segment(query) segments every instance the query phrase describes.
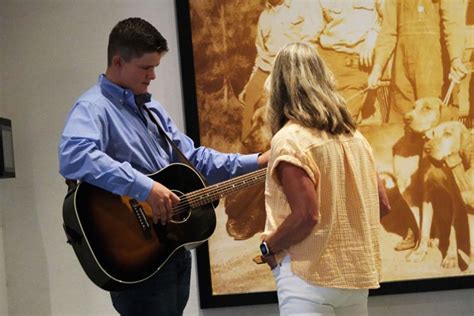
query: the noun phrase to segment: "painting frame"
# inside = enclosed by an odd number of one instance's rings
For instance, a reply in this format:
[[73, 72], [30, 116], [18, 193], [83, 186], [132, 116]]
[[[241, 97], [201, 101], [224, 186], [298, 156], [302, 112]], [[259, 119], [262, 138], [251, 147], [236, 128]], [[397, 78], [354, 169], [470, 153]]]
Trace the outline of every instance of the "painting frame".
[[[194, 55], [192, 33], [190, 10], [190, 3], [194, 0], [175, 0], [178, 35], [178, 42], [180, 58], [186, 134], [191, 137], [197, 146], [201, 145], [199, 119], [194, 68]], [[208, 308], [263, 304], [277, 303], [276, 291], [219, 295], [213, 294], [210, 261], [208, 242], [205, 242], [196, 249], [199, 295], [200, 305], [202, 309]], [[423, 292], [474, 288], [474, 275], [461, 276], [447, 277], [384, 282], [379, 289], [369, 291], [371, 295], [380, 295]]]

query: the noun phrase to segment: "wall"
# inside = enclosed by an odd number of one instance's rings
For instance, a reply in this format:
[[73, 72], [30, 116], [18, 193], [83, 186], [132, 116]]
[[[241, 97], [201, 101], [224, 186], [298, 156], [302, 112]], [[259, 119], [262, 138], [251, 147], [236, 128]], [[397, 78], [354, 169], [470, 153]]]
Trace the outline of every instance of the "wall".
[[[2, 186], [0, 186], [0, 315], [6, 315], [8, 308], [6, 286], [5, 258], [3, 246], [3, 214], [2, 207], [4, 204], [2, 197]], [[6, 113], [4, 105], [2, 104], [3, 86], [2, 82], [3, 74], [4, 73], [0, 72], [0, 117], [8, 117], [8, 114]], [[0, 31], [0, 46], [4, 41], [4, 33]], [[0, 13], [0, 30], [3, 30], [3, 19]], [[2, 51], [0, 48], [0, 65], [3, 65], [2, 58]], [[0, 178], [0, 185], [2, 181]]]
[[[86, 278], [70, 248], [66, 243], [62, 227], [61, 209], [65, 186], [58, 173], [57, 144], [66, 114], [79, 94], [97, 81], [98, 75], [105, 70], [108, 33], [119, 20], [131, 16], [140, 16], [154, 23], [169, 40], [171, 51], [158, 70], [159, 79], [155, 83], [153, 93], [166, 104], [171, 115], [176, 118], [178, 126], [183, 126], [174, 6], [172, 0], [141, 0], [137, 1], [109, 0], [94, 1], [2, 0], [0, 6], [3, 40], [1, 45], [2, 57], [2, 106], [13, 120], [17, 178], [0, 182], [3, 216], [3, 239], [6, 275], [8, 283], [8, 307], [10, 315], [95, 315], [114, 314], [107, 293], [98, 289]], [[196, 301], [189, 305], [197, 308]]]
[[[4, 227], [0, 226], [0, 315], [7, 315], [8, 308], [7, 295], [6, 279], [5, 268], [5, 262], [4, 257], [5, 255], [3, 247], [3, 228]], [[2, 202], [1, 195], [0, 196], [0, 203]], [[1, 213], [1, 208], [0, 210], [0, 215]]]
[[[152, 88], [152, 92], [165, 106], [180, 127], [184, 127], [175, 14], [173, 0], [81, 0], [1, 0], [0, 5], [0, 115], [8, 116], [13, 122], [17, 178], [0, 180], [0, 211], [2, 215], [3, 239], [0, 233], [0, 315], [4, 315], [7, 307], [9, 315], [115, 315], [107, 293], [97, 288], [86, 278], [70, 248], [66, 243], [62, 227], [61, 209], [65, 186], [59, 174], [56, 154], [58, 139], [66, 114], [77, 96], [95, 82], [99, 73], [105, 71], [107, 35], [117, 21], [129, 16], [141, 16], [154, 24], [169, 41], [170, 51], [157, 71], [158, 78]], [[465, 290], [376, 297], [370, 298], [369, 304], [372, 315], [421, 315], [438, 314], [469, 315], [474, 309], [474, 290]], [[195, 267], [193, 267], [191, 295], [184, 315], [221, 315], [230, 313], [240, 315], [278, 315], [277, 305], [268, 305], [215, 309], [200, 312]], [[5, 278], [8, 283], [7, 289], [3, 286]], [[6, 258], [3, 262], [2, 249]]]

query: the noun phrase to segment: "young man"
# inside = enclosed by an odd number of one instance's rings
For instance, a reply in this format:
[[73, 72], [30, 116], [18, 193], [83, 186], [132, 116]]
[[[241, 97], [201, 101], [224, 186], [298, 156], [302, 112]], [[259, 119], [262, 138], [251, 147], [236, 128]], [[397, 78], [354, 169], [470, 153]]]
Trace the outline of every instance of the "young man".
[[[148, 108], [169, 137], [197, 169], [212, 183], [223, 181], [231, 177], [253, 171], [266, 165], [268, 154], [256, 155], [223, 154], [205, 147], [195, 148], [193, 141], [180, 131], [159, 102], [150, 98], [148, 87], [155, 78], [155, 69], [159, 66], [161, 59], [168, 50], [166, 39], [148, 22], [139, 18], [128, 18], [118, 23], [110, 33], [108, 48], [108, 66], [105, 74], [100, 75], [98, 82], [79, 98], [68, 115], [59, 145], [60, 172], [65, 178], [85, 181], [119, 195], [125, 195], [148, 203], [152, 208], [154, 222], [164, 224], [170, 220], [172, 209], [179, 201], [179, 197], [166, 187], [146, 176], [163, 168], [174, 162], [179, 162], [177, 155], [161, 134], [144, 107]], [[189, 251], [180, 248], [153, 277], [125, 291], [111, 293], [113, 305], [121, 315], [181, 315], [186, 304], [189, 294], [191, 259]]]

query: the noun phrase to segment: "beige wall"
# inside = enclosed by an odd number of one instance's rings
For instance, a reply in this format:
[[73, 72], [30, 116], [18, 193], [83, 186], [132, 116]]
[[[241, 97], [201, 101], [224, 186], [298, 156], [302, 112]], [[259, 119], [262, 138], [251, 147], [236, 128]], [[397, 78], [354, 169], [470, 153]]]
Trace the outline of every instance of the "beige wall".
[[[0, 180], [0, 315], [5, 315], [8, 306], [8, 315], [114, 315], [107, 293], [97, 288], [86, 278], [70, 248], [66, 243], [62, 227], [61, 207], [65, 187], [58, 173], [56, 147], [64, 119], [75, 98], [97, 80], [97, 76], [105, 70], [107, 33], [118, 20], [130, 16], [141, 16], [155, 24], [170, 42], [170, 52], [163, 60], [157, 72], [158, 77], [151, 91], [165, 106], [180, 127], [184, 126], [174, 4], [174, 0], [61, 0], [0, 0], [0, 116], [7, 116], [13, 123], [15, 157], [17, 178]], [[377, 297], [370, 298], [369, 304], [372, 315], [431, 314], [467, 315], [474, 310], [474, 290], [466, 290]], [[246, 315], [279, 315], [276, 304], [199, 311], [195, 266], [193, 266], [191, 296], [184, 315], [223, 315], [227, 314]]]
[[[6, 287], [6, 282], [5, 265], [3, 243], [3, 216], [2, 207], [4, 204], [2, 197], [2, 191], [0, 188], [0, 315], [6, 315], [8, 309]], [[7, 117], [4, 106], [2, 103], [3, 87], [2, 81], [3, 75], [0, 71], [0, 117]], [[0, 31], [0, 46], [4, 41], [4, 33]], [[0, 13], [0, 30], [4, 29], [3, 28], [3, 19]], [[0, 49], [0, 65], [3, 65], [2, 53], [2, 49]]]
[[[108, 33], [117, 21], [130, 16], [141, 16], [155, 24], [169, 41], [171, 52], [162, 62], [158, 74], [167, 74], [157, 79], [152, 91], [167, 107], [172, 116], [176, 118], [179, 126], [183, 126], [174, 6], [171, 0], [141, 0], [137, 1], [109, 0], [54, 1], [42, 0], [1, 0], [0, 5], [0, 16], [2, 20], [1, 64], [2, 82], [1, 108], [13, 123], [15, 157], [17, 178], [0, 180], [0, 193], [2, 202], [4, 264], [6, 273], [9, 315], [105, 315], [114, 313], [107, 292], [98, 289], [86, 278], [70, 248], [65, 242], [65, 236], [62, 230], [61, 208], [65, 187], [58, 173], [57, 144], [66, 114], [79, 94], [97, 81], [98, 75], [105, 70]], [[195, 301], [191, 306], [198, 307]]]

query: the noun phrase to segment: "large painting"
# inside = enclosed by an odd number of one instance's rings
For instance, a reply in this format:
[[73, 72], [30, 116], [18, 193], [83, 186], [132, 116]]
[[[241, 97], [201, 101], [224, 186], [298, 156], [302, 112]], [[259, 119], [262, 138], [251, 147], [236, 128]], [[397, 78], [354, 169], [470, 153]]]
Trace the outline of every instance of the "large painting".
[[[197, 143], [225, 152], [253, 153], [268, 150], [271, 136], [265, 118], [265, 82], [271, 70], [271, 63], [278, 49], [290, 41], [305, 41], [314, 45], [335, 76], [338, 89], [362, 132], [372, 145], [377, 162], [377, 167], [388, 192], [393, 211], [381, 220], [380, 236], [383, 265], [382, 288], [371, 291], [371, 295], [472, 287], [474, 283], [474, 185], [473, 150], [474, 86], [472, 76], [474, 57], [474, 0], [451, 1], [309, 0], [246, 0], [224, 1], [200, 0], [176, 0], [187, 132]], [[258, 246], [265, 223], [263, 184], [222, 199], [216, 209], [217, 227], [209, 241], [197, 249], [201, 308], [276, 302], [275, 285], [269, 267], [253, 263], [252, 258], [259, 254]]]

